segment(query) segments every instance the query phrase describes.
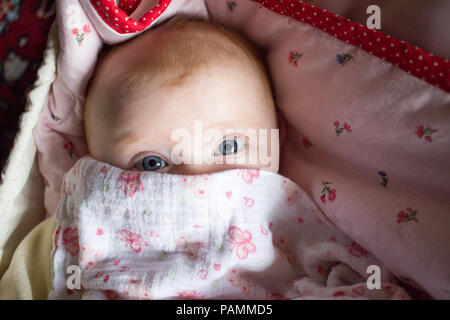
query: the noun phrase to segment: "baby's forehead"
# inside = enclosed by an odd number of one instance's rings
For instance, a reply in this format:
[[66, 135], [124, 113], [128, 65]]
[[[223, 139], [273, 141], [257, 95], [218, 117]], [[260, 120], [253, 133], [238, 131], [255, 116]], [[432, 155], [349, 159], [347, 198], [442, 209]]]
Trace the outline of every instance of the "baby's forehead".
[[176, 87], [190, 81], [198, 81], [196, 75], [205, 71], [225, 75], [236, 70], [256, 75], [252, 78], [263, 83], [266, 90], [270, 92], [270, 87], [264, 67], [256, 51], [245, 39], [235, 32], [219, 24], [196, 19], [174, 19], [154, 29], [149, 30], [138, 36], [122, 44], [110, 48], [101, 58], [96, 69], [86, 103], [86, 109], [95, 109], [84, 114], [104, 119], [106, 126], [115, 123], [127, 110], [127, 106], [135, 99], [151, 95], [152, 87]]
[[[115, 69], [122, 72], [120, 81], [131, 77], [135, 80], [139, 78], [146, 80], [158, 78], [162, 81], [188, 74], [202, 68], [225, 67], [237, 67], [243, 69], [252, 69], [264, 76], [265, 71], [257, 51], [250, 45], [248, 41], [235, 31], [217, 23], [194, 18], [174, 18], [160, 26], [149, 30], [128, 41], [113, 48], [104, 56], [105, 60], [109, 60], [108, 69]], [[152, 71], [152, 77], [144, 76], [142, 70]], [[138, 76], [132, 75], [134, 71]]]

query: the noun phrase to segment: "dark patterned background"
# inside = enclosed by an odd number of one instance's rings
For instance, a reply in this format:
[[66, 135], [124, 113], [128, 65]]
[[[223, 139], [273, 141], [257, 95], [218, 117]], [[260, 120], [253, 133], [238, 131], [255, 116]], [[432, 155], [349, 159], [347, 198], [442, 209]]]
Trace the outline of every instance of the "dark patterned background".
[[36, 73], [41, 63], [43, 52], [46, 46], [47, 35], [54, 19], [55, 7], [54, 0], [0, 0], [0, 108], [0, 171], [2, 170], [13, 144], [18, 128], [19, 117], [24, 110], [27, 92], [31, 89], [36, 77]]

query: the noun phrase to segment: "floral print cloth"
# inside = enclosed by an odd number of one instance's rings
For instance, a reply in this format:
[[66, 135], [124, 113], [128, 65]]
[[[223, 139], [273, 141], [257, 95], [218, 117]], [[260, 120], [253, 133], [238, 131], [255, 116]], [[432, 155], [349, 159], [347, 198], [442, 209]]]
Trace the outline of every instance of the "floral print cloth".
[[[312, 199], [290, 180], [280, 175], [265, 171], [237, 169], [210, 174], [190, 176], [121, 170], [85, 156], [65, 176], [62, 198], [56, 212], [58, 227], [54, 235], [53, 268], [53, 289], [49, 298], [64, 299], [272, 299], [339, 298], [406, 299], [409, 295], [397, 285], [392, 275], [378, 259], [330, 224]], [[67, 268], [71, 265], [80, 266], [82, 289], [72, 290], [67, 288]], [[367, 267], [374, 264], [381, 268], [380, 289], [369, 289], [366, 285]]]

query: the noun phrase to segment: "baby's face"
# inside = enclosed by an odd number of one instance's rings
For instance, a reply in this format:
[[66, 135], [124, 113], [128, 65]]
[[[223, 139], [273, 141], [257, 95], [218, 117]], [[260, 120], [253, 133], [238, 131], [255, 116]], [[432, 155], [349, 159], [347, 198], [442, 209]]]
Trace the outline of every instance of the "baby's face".
[[[202, 68], [191, 74], [177, 78], [175, 83], [169, 84], [151, 80], [145, 81], [140, 85], [121, 93], [120, 98], [116, 98], [117, 83], [124, 82], [124, 70], [128, 75], [138, 72], [142, 75], [154, 73], [139, 54], [146, 51], [137, 43], [114, 52], [97, 72], [94, 89], [89, 92], [89, 106], [85, 113], [86, 132], [90, 155], [96, 159], [126, 170], [139, 170], [165, 172], [180, 174], [201, 174], [236, 168], [251, 168], [278, 171], [278, 135], [271, 136], [271, 131], [278, 129], [274, 104], [270, 94], [257, 73], [237, 67]], [[101, 104], [110, 107], [112, 111], [108, 113], [108, 108], [95, 108]], [[102, 109], [106, 114], [97, 112]], [[261, 158], [261, 154], [270, 156]]]

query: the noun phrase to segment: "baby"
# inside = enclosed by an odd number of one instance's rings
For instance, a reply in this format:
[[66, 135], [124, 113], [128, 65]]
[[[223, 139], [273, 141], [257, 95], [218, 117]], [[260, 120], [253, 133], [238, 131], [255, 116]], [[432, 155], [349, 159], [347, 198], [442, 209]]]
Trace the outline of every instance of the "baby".
[[[247, 130], [273, 132], [277, 127], [277, 118], [269, 80], [264, 66], [256, 51], [237, 33], [221, 25], [196, 18], [176, 17], [122, 45], [112, 48], [102, 58], [91, 81], [87, 96], [84, 117], [89, 153], [93, 158], [123, 169], [166, 172], [178, 174], [201, 174], [236, 168], [264, 168], [274, 172], [278, 171], [278, 137], [271, 134], [263, 144], [275, 146], [268, 163], [263, 163], [259, 156], [253, 161], [248, 161], [250, 152], [262, 153], [260, 144], [244, 135]], [[209, 141], [200, 141], [202, 153], [200, 162], [186, 161], [189, 145], [176, 154], [184, 158], [178, 160], [173, 152], [177, 144], [173, 133], [180, 129], [189, 129], [197, 123], [205, 129], [214, 129], [222, 134]], [[241, 157], [246, 157], [247, 161], [236, 163]], [[231, 132], [232, 128], [240, 128], [241, 132]], [[190, 145], [193, 153], [199, 152]]]
[[[278, 120], [267, 74], [258, 54], [241, 36], [221, 25], [194, 18], [176, 17], [124, 44], [110, 49], [101, 59], [89, 86], [84, 114], [89, 156], [80, 159], [64, 176], [64, 186], [56, 213], [57, 227], [52, 258], [52, 289], [48, 298], [65, 299], [285, 299], [345, 297], [397, 298], [407, 296], [401, 288], [366, 292], [364, 282], [366, 267], [381, 264], [356, 243], [331, 225], [311, 198], [290, 180], [277, 174], [279, 163]], [[80, 270], [78, 281], [63, 271], [75, 267]], [[209, 133], [204, 138], [196, 136], [198, 123]], [[382, 267], [382, 281], [393, 281], [388, 271]], [[194, 141], [191, 145], [189, 130], [193, 125]], [[177, 138], [190, 140], [178, 145]], [[270, 155], [269, 162], [263, 156], [268, 150]]]

